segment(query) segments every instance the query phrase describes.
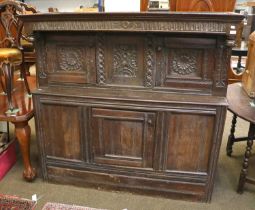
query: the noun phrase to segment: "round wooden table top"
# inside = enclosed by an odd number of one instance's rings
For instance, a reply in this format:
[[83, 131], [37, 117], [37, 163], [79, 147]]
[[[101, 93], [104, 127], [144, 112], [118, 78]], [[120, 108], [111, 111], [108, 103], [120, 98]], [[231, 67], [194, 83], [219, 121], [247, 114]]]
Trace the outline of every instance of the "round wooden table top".
[[229, 105], [228, 109], [239, 117], [245, 120], [255, 124], [255, 107], [253, 107], [252, 108], [251, 103], [253, 100], [254, 99], [250, 98], [243, 88], [241, 83], [235, 83], [228, 86], [227, 94], [227, 98]]

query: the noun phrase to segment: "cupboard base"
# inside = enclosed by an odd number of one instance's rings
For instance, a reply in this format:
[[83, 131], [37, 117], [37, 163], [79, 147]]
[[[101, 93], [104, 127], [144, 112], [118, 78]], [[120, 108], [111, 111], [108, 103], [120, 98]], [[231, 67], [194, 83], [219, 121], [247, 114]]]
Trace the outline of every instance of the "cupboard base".
[[154, 179], [131, 176], [119, 175], [115, 174], [115, 175], [103, 173], [99, 173], [80, 170], [68, 169], [61, 168], [57, 167], [49, 167], [48, 170], [49, 172], [47, 181], [53, 183], [73, 185], [80, 187], [86, 187], [106, 190], [115, 191], [123, 191], [143, 195], [154, 196], [158, 196], [168, 198], [185, 200], [189, 201], [208, 202], [210, 201], [210, 196], [205, 192], [206, 184], [200, 184], [170, 181], [171, 180]]

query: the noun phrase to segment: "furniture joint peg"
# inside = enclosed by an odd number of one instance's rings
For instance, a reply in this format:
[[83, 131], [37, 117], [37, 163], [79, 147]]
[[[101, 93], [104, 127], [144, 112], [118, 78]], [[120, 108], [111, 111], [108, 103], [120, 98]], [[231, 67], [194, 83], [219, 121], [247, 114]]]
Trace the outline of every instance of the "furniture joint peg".
[[148, 119], [147, 122], [149, 125], [152, 125], [152, 120], [150, 119]]

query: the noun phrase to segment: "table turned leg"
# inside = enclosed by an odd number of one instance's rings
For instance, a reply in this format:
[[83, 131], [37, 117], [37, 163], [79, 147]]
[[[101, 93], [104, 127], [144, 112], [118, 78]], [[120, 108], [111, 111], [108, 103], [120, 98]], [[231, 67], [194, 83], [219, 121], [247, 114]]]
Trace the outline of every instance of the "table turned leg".
[[255, 124], [250, 123], [250, 126], [248, 134], [248, 138], [247, 145], [244, 157], [243, 163], [243, 167], [241, 171], [240, 176], [237, 192], [241, 194], [242, 194], [244, 189], [244, 185], [246, 181], [246, 177], [248, 172], [249, 159], [251, 155], [251, 151], [253, 143], [254, 136], [255, 132]]
[[32, 168], [30, 158], [30, 137], [31, 131], [27, 121], [23, 122], [20, 122], [14, 123], [15, 127], [15, 133], [19, 143], [24, 165], [24, 169], [25, 167], [23, 174], [24, 179], [28, 181], [32, 181], [34, 180], [36, 176], [36, 172], [34, 168]]
[[227, 146], [226, 148], [226, 152], [228, 156], [231, 156], [233, 150], [232, 149], [234, 143], [235, 137], [234, 135], [235, 131], [236, 124], [237, 120], [237, 115], [233, 114], [232, 124], [229, 137], [228, 138]]

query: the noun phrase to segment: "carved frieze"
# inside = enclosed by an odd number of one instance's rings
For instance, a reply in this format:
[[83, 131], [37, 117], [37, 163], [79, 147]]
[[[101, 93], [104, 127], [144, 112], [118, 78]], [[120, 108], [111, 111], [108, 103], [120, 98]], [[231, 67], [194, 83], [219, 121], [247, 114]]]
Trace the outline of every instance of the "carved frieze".
[[137, 21], [139, 20], [133, 21], [120, 21], [122, 20], [114, 21], [115, 20], [109, 21], [98, 21], [92, 20], [94, 21], [61, 21], [63, 22], [55, 21], [33, 22], [28, 23], [31, 29], [37, 31], [70, 31], [68, 30], [77, 31], [110, 31], [108, 30], [115, 31], [165, 31], [200, 32], [206, 33], [207, 32], [220, 32], [229, 33], [230, 28], [229, 24], [216, 22], [210, 21], [212, 22], [194, 21], [190, 20], [189, 22], [183, 21]]
[[116, 77], [136, 77], [136, 73], [138, 70], [138, 54], [137, 49], [135, 45], [131, 45], [121, 44], [122, 45], [118, 45], [114, 46], [113, 51], [113, 76]]
[[173, 72], [180, 75], [188, 75], [197, 72], [198, 68], [197, 59], [198, 55], [198, 51], [194, 50], [184, 49], [177, 49], [179, 50], [172, 51], [172, 55], [170, 59], [170, 72]]
[[60, 70], [69, 72], [80, 71], [84, 70], [82, 62], [84, 58], [83, 57], [82, 48], [72, 47], [68, 47], [68, 46], [66, 47], [59, 47], [57, 50], [58, 61], [60, 69]]

